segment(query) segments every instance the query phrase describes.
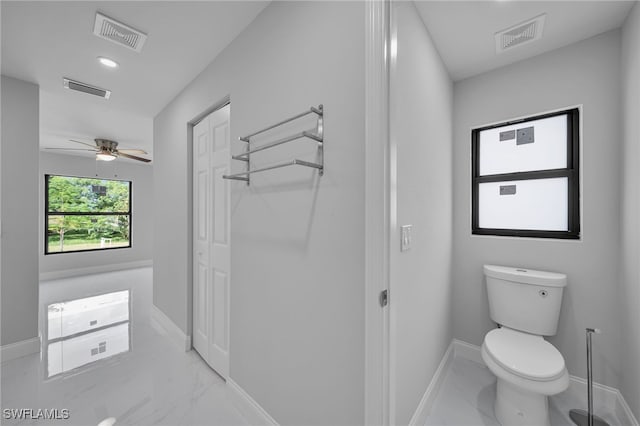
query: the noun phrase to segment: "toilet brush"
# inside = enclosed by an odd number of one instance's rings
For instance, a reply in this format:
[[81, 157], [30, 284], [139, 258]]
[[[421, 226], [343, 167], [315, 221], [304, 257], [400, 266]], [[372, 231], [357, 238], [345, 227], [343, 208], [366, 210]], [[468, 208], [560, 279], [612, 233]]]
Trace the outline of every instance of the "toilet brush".
[[592, 333], [601, 334], [599, 329], [586, 328], [586, 334], [587, 360], [587, 387], [588, 407], [588, 411], [580, 409], [571, 409], [569, 413], [571, 419], [577, 426], [610, 426], [607, 422], [601, 418], [593, 414], [593, 391], [592, 368]]

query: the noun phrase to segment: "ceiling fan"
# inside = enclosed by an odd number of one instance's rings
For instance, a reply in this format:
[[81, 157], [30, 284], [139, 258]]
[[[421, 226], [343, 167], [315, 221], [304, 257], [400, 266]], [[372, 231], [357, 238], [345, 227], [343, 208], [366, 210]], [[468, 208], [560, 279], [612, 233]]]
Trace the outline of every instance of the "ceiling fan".
[[91, 149], [87, 148], [46, 148], [44, 149], [57, 150], [80, 151], [91, 151], [96, 152], [96, 160], [103, 161], [110, 161], [114, 160], [118, 157], [122, 157], [144, 162], [147, 163], [152, 161], [132, 154], [149, 154], [145, 151], [140, 149], [117, 149], [118, 142], [106, 139], [96, 138], [95, 140], [95, 146], [85, 142], [70, 139], [69, 141], [77, 143], [91, 147]]

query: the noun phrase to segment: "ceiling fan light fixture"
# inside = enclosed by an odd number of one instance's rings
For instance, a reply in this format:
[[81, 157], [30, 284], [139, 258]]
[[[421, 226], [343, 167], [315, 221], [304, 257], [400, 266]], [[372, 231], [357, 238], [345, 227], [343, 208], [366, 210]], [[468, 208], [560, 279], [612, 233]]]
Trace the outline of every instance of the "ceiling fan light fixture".
[[147, 154], [147, 152], [141, 149], [126, 149], [118, 150], [118, 142], [112, 140], [100, 138], [94, 138], [95, 146], [81, 141], [70, 139], [68, 140], [89, 147], [92, 149], [82, 148], [53, 148], [45, 147], [45, 149], [59, 149], [77, 151], [92, 151], [96, 153], [96, 161], [112, 161], [118, 158], [125, 158], [142, 162], [147, 163], [151, 162], [151, 160], [132, 154]]
[[96, 155], [96, 160], [103, 161], [112, 161], [116, 159], [116, 156], [110, 153], [106, 152], [98, 152]]
[[101, 56], [98, 56], [97, 59], [100, 63], [106, 67], [111, 68], [118, 68], [119, 64], [115, 61], [109, 58]]

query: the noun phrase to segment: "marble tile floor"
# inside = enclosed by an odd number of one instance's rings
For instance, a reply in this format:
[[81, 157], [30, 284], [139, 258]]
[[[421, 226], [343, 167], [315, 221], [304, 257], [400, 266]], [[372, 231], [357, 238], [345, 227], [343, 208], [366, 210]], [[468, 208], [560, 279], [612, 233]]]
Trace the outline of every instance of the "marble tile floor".
[[[494, 415], [493, 406], [496, 390], [496, 378], [485, 365], [462, 357], [454, 357], [426, 421], [425, 426], [500, 426]], [[549, 401], [550, 411], [550, 422], [552, 426], [575, 426], [569, 417], [569, 410], [573, 408], [586, 408], [586, 396], [573, 392], [570, 387], [567, 391], [551, 397]], [[604, 419], [612, 426], [622, 424], [615, 416], [612, 409], [600, 407], [594, 401], [595, 413]]]
[[[222, 379], [204, 363], [195, 351], [184, 352], [150, 318], [152, 299], [152, 268], [142, 268], [130, 270], [44, 282], [40, 284], [40, 328], [42, 335], [42, 356], [34, 355], [4, 362], [1, 366], [1, 393], [0, 400], [2, 409], [69, 409], [69, 418], [65, 420], [5, 419], [4, 414], [0, 420], [1, 425], [79, 425], [83, 426], [128, 425], [248, 425], [238, 404]], [[81, 331], [56, 343], [64, 349], [57, 353], [55, 338], [50, 340], [48, 349], [47, 334], [53, 333], [47, 323], [51, 317], [51, 304], [128, 290], [129, 305], [128, 314], [120, 309], [117, 319], [119, 325], [92, 332]], [[87, 323], [76, 319], [69, 319], [63, 329], [79, 322]], [[112, 307], [108, 312], [117, 312]]]
[[[151, 318], [152, 294], [152, 268], [142, 268], [115, 272], [41, 282], [40, 287], [40, 328], [42, 335], [42, 355], [32, 355], [0, 364], [0, 414], [5, 409], [67, 409], [70, 417], [65, 420], [7, 419], [0, 415], [0, 425], [65, 425], [92, 426], [151, 425], [184, 426], [248, 425], [247, 416], [222, 379], [204, 363], [195, 351], [183, 352]], [[498, 425], [493, 413], [493, 401], [495, 397], [495, 378], [485, 366], [465, 358], [455, 356], [424, 426]], [[584, 406], [584, 396], [567, 391], [550, 399], [551, 425], [556, 426], [573, 426], [567, 414], [569, 409]], [[77, 329], [78, 324], [87, 324], [88, 316], [99, 321], [108, 320], [109, 315], [114, 316], [114, 323], [94, 330]], [[107, 295], [96, 303], [111, 307], [99, 314], [89, 309], [86, 315], [82, 313], [99, 295]], [[612, 425], [621, 425], [614, 415], [596, 404], [596, 412]], [[59, 313], [62, 304], [65, 312], [76, 315], [63, 321]], [[65, 328], [74, 328], [71, 332], [65, 338]], [[117, 304], [124, 301], [127, 306], [124, 310]]]

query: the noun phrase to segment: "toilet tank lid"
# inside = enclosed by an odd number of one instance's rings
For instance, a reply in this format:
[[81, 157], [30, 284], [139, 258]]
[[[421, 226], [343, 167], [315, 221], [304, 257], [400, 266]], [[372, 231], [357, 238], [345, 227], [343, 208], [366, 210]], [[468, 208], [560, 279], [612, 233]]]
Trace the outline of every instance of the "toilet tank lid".
[[484, 272], [485, 276], [516, 282], [535, 285], [539, 285], [551, 287], [565, 287], [567, 283], [567, 278], [566, 274], [528, 269], [493, 265], [484, 265]]

